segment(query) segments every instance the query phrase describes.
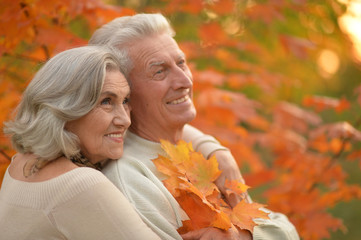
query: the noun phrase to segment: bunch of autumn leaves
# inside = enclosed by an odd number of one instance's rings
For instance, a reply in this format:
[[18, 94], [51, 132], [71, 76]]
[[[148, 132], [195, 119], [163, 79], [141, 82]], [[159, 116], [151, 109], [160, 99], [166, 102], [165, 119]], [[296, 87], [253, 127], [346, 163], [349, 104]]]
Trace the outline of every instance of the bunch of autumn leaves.
[[179, 228], [178, 232], [182, 234], [190, 231], [208, 227], [213, 227], [226, 230], [233, 226], [253, 232], [253, 229], [256, 224], [253, 220], [255, 218], [261, 218], [268, 219], [268, 214], [258, 209], [264, 205], [256, 203], [249, 203], [245, 198], [248, 186], [240, 182], [226, 180], [225, 185], [228, 194], [237, 194], [242, 199], [233, 209], [223, 200], [222, 195], [214, 182], [222, 172], [218, 168], [218, 164], [216, 158], [205, 159], [202, 154], [194, 151], [191, 144], [180, 140], [176, 146], [167, 141], [161, 141], [161, 146], [168, 156], [163, 156], [159, 155], [153, 161], [159, 171], [168, 177], [163, 181], [165, 186], [172, 194], [189, 217], [189, 220], [183, 221], [183, 227]]

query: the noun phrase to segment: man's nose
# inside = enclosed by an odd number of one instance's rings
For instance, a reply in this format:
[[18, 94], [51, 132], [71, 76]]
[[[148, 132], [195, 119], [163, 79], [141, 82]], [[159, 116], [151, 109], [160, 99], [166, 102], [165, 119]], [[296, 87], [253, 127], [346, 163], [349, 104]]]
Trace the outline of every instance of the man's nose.
[[180, 68], [177, 66], [173, 71], [172, 75], [171, 77], [173, 82], [172, 83], [174, 89], [185, 88], [192, 88], [193, 86], [193, 81], [192, 76], [189, 70], [190, 69], [184, 69]]

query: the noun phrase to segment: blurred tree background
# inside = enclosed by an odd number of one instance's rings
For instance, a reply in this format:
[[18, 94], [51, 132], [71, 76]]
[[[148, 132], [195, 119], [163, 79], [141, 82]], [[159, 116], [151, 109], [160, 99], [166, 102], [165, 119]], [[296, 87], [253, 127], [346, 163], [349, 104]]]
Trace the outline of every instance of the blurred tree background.
[[[9, 118], [25, 87], [41, 64], [56, 53], [68, 48], [85, 44], [96, 28], [118, 16], [144, 12], [161, 12], [169, 19], [176, 32], [175, 38], [186, 54], [194, 76], [195, 99], [198, 115], [193, 124], [205, 132], [215, 136], [232, 151], [248, 184], [253, 188], [249, 191], [256, 201], [267, 204], [270, 209], [285, 213], [296, 226], [303, 239], [340, 239], [357, 240], [361, 234], [359, 226], [361, 219], [360, 156], [361, 126], [361, 0], [195, 0], [81, 0], [77, 1], [35, 0], [0, 0], [0, 124]], [[14, 152], [5, 136], [0, 135], [0, 176], [2, 176]]]

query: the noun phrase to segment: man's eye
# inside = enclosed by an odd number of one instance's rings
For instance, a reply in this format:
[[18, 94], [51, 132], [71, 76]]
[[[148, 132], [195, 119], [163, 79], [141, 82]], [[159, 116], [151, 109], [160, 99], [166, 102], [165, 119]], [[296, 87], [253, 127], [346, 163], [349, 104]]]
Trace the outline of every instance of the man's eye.
[[159, 74], [163, 73], [164, 70], [162, 69], [159, 70], [155, 72], [155, 74]]
[[130, 98], [126, 97], [123, 101], [123, 104], [128, 104], [130, 102]]
[[110, 98], [106, 98], [102, 100], [100, 104], [103, 105], [107, 105], [111, 104], [111, 99]]
[[185, 64], [185, 60], [183, 59], [179, 61], [178, 64], [179, 65], [184, 65]]

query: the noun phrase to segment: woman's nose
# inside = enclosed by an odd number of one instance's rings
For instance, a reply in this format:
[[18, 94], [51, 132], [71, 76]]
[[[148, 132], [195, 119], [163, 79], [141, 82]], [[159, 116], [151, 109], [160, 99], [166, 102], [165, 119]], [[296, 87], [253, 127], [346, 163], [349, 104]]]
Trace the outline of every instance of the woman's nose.
[[128, 105], [122, 104], [122, 106], [121, 106], [115, 111], [115, 115], [113, 121], [116, 126], [121, 126], [125, 128], [126, 129], [130, 126], [131, 122], [130, 117], [130, 110]]

